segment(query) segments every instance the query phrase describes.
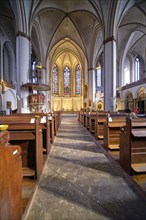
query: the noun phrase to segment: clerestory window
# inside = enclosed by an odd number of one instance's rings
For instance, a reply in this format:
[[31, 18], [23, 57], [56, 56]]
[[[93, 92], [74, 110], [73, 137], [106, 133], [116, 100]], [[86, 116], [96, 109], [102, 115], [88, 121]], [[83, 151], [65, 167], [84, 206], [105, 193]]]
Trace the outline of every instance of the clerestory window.
[[135, 81], [138, 81], [140, 78], [140, 59], [137, 57], [136, 56], [135, 63]]
[[54, 64], [53, 71], [53, 94], [58, 94], [59, 93], [59, 89], [58, 78], [58, 68], [56, 64]]
[[76, 95], [82, 94], [81, 93], [81, 72], [79, 63], [76, 67], [75, 77], [76, 83], [75, 82], [76, 86], [76, 90], [74, 91], [76, 91]]

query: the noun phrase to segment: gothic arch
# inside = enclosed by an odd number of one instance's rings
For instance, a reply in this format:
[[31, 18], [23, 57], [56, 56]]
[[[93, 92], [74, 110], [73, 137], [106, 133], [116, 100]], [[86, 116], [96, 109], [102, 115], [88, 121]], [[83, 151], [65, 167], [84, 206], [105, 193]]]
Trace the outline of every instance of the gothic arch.
[[10, 83], [14, 83], [16, 80], [15, 64], [14, 50], [13, 52], [10, 42], [6, 41], [3, 46], [3, 60], [4, 58], [3, 66], [4, 64], [3, 69], [4, 74], [3, 76], [4, 80]]

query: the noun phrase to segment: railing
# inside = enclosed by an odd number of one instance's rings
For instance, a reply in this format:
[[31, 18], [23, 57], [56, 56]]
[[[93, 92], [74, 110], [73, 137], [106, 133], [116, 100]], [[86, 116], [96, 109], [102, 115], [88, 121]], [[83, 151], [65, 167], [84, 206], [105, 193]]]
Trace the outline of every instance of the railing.
[[135, 87], [136, 86], [142, 85], [142, 84], [146, 83], [146, 77], [144, 78], [139, 80], [135, 82], [133, 82], [122, 87], [121, 86], [121, 90], [124, 90]]

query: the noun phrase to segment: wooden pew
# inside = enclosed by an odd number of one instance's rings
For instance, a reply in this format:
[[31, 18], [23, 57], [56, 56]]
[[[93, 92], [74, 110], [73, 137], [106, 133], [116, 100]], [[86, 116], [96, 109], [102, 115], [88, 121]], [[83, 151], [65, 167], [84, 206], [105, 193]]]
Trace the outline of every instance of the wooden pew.
[[89, 122], [90, 114], [92, 113], [88, 112], [84, 114], [85, 120], [84, 126], [85, 126], [88, 131], [89, 129]]
[[95, 133], [95, 124], [97, 113], [98, 112], [91, 112], [89, 115], [89, 132], [94, 135]]
[[87, 131], [88, 129], [90, 133], [94, 134], [94, 135], [98, 140], [102, 139], [103, 141], [103, 124], [106, 119], [106, 117], [107, 113], [103, 112], [90, 112], [80, 111], [78, 118], [78, 119], [84, 127], [86, 127]]
[[126, 124], [122, 129], [121, 127], [120, 144], [120, 165], [125, 169], [127, 173], [132, 174], [133, 171], [138, 172], [146, 172], [146, 118], [140, 119], [142, 118], [135, 119], [127, 118], [126, 123]]
[[106, 121], [107, 113], [108, 112], [98, 112], [96, 117], [95, 124], [95, 137], [99, 142], [103, 144], [104, 130], [104, 122]]
[[120, 146], [120, 128], [124, 126], [126, 123], [126, 115], [124, 114], [120, 115], [122, 114], [119, 114], [115, 115], [107, 115], [106, 122], [104, 122], [104, 146], [103, 144], [104, 148], [108, 151], [109, 150], [119, 150]]
[[95, 131], [95, 122], [96, 112], [84, 112], [84, 124], [83, 122], [84, 127], [86, 127], [87, 131], [88, 129], [90, 133], [94, 133]]
[[62, 113], [59, 111], [55, 111], [53, 112], [45, 113], [41, 112], [35, 113], [28, 113], [31, 115], [39, 115], [39, 116], [44, 118], [45, 116], [47, 121], [48, 119], [50, 123], [50, 139], [53, 144], [54, 140], [54, 139], [60, 125], [62, 118]]
[[9, 125], [8, 130], [10, 133], [10, 143], [12, 144], [16, 144], [20, 146], [22, 150], [22, 164], [23, 168], [24, 176], [34, 176], [37, 178], [40, 176], [43, 164], [43, 151], [42, 128], [40, 124], [40, 117], [36, 117], [34, 123], [30, 123], [30, 118], [28, 117], [17, 116], [17, 118], [10, 115], [11, 116], [0, 116], [0, 124], [7, 124]]
[[52, 113], [45, 113], [41, 112], [35, 113], [35, 112], [33, 113], [22, 113], [12, 114], [11, 117], [16, 117], [16, 118], [21, 116], [22, 117], [27, 118], [27, 117], [31, 119], [35, 118], [35, 116], [40, 116], [40, 120], [41, 126], [43, 130], [43, 148], [46, 149], [47, 153], [50, 152], [51, 147], [51, 143], [55, 142], [54, 141], [55, 135], [55, 123], [54, 119], [55, 120], [53, 116], [52, 117]]
[[46, 117], [46, 122], [49, 121], [50, 125], [50, 132], [49, 130], [50, 134], [50, 141], [53, 145], [55, 137], [57, 131], [56, 130], [55, 122], [56, 123], [55, 119], [56, 121], [55, 117], [53, 117], [52, 113], [48, 113], [46, 114], [42, 117]]
[[86, 123], [86, 112], [85, 111], [81, 111], [80, 116], [80, 120], [82, 125], [85, 127]]
[[55, 136], [57, 132], [62, 120], [62, 112], [60, 111], [54, 111], [52, 114], [53, 118], [54, 117], [55, 124], [54, 128], [55, 126]]
[[78, 118], [77, 116], [78, 120], [79, 121], [81, 122], [81, 111], [78, 112]]
[[83, 114], [84, 116], [85, 109], [81, 109], [78, 113], [78, 119], [83, 125]]
[[84, 112], [83, 117], [83, 126], [86, 127], [87, 125], [87, 118], [88, 112]]
[[[55, 142], [54, 141], [54, 117], [53, 119], [51, 113], [47, 114], [43, 113], [22, 113], [18, 115], [25, 118], [27, 117], [31, 119], [29, 120], [36, 118], [34, 117], [39, 116], [40, 118], [40, 126], [42, 130], [43, 138], [43, 149], [46, 149], [46, 152], [47, 154], [50, 153], [51, 147], [51, 143]], [[18, 114], [16, 114], [16, 118], [17, 116]]]
[[13, 219], [16, 220], [21, 220], [22, 208], [21, 210], [22, 190], [22, 164], [21, 153], [21, 149], [18, 145], [13, 145], [13, 146], [8, 143], [10, 136], [9, 132], [7, 131], [0, 131], [0, 219], [3, 220], [9, 220]]

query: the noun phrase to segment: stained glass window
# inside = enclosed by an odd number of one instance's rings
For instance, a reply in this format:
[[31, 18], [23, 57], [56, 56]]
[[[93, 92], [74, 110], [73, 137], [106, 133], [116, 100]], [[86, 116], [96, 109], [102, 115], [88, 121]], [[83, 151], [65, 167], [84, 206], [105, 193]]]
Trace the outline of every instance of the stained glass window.
[[36, 60], [33, 60], [32, 63], [32, 82], [33, 82], [37, 81], [35, 79], [36, 75], [35, 77], [36, 72], [35, 74], [36, 66]]
[[135, 79], [136, 81], [140, 79], [140, 60], [137, 56], [135, 60]]
[[76, 82], [76, 95], [82, 94], [81, 93], [81, 74], [80, 67], [79, 63], [76, 67], [76, 72], [75, 76]]
[[68, 66], [67, 65], [64, 69], [64, 95], [71, 95], [70, 80], [70, 70]]
[[58, 68], [56, 64], [54, 64], [53, 71], [53, 94], [58, 94], [59, 93], [58, 82]]
[[96, 85], [97, 87], [101, 87], [101, 67], [99, 65], [96, 69]]

